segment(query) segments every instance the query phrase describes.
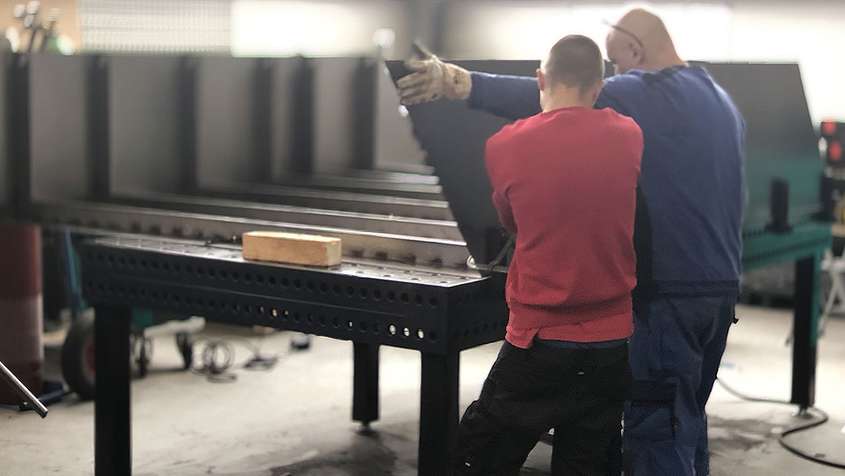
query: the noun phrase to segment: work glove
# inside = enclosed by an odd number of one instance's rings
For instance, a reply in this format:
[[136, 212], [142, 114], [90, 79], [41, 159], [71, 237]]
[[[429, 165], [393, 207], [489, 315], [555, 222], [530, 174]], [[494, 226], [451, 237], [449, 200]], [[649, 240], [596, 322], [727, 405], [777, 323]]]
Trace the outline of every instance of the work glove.
[[407, 105], [413, 105], [432, 101], [442, 98], [453, 100], [464, 100], [469, 98], [472, 83], [469, 71], [456, 65], [444, 62], [435, 55], [429, 55], [422, 58], [416, 58], [406, 61], [405, 65], [412, 73], [400, 79], [397, 83], [402, 104]]

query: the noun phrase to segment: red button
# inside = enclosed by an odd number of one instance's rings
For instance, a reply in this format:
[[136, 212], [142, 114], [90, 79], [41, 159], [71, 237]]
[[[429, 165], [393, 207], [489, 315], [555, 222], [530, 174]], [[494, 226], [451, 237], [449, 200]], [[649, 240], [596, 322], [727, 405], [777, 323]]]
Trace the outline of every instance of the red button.
[[837, 125], [835, 122], [828, 121], [824, 121], [821, 125], [821, 132], [824, 137], [832, 137], [836, 133]]
[[837, 141], [832, 141], [828, 147], [828, 156], [829, 160], [833, 162], [837, 162], [842, 159], [842, 154], [843, 152], [841, 143]]

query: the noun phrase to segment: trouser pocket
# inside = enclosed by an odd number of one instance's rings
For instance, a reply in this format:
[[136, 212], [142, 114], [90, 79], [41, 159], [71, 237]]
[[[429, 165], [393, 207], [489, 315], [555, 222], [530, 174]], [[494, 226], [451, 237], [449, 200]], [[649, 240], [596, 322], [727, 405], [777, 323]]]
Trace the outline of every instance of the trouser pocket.
[[638, 380], [633, 382], [631, 390], [631, 399], [626, 405], [624, 419], [624, 428], [626, 440], [666, 441], [675, 439], [677, 427], [677, 422], [674, 403], [677, 390], [677, 383], [670, 381], [663, 382]]

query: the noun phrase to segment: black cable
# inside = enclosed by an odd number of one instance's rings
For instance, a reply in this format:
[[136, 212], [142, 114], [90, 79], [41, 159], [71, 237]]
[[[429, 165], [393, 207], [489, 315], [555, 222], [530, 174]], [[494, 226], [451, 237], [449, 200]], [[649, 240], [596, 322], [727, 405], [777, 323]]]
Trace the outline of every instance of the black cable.
[[[824, 411], [814, 406], [807, 408], [807, 412], [811, 414], [811, 410], [818, 413], [816, 420], [802, 425], [798, 425], [782, 432], [778, 438], [778, 442], [783, 448], [797, 456], [808, 460], [812, 462], [840, 469], [845, 469], [845, 463], [840, 463], [810, 454], [787, 442], [786, 437], [790, 435], [808, 430], [812, 428], [820, 426], [829, 421], [829, 415]], [[793, 406], [792, 402], [774, 399], [750, 396], [738, 391], [724, 382], [721, 378], [716, 378], [719, 385], [730, 394], [742, 400], [754, 402], [788, 405]]]
[[721, 378], [717, 378], [716, 382], [717, 381], [723, 389], [727, 391], [730, 394], [742, 400], [753, 402], [768, 403], [788, 405], [793, 405], [792, 402], [781, 400], [759, 397], [750, 396], [736, 390], [732, 387], [725, 383]]
[[192, 368], [192, 372], [205, 376], [209, 381], [219, 383], [227, 383], [234, 382], [237, 377], [235, 374], [228, 372], [234, 358], [234, 350], [229, 344], [222, 340], [214, 340], [208, 339], [200, 355], [202, 364], [200, 368]]
[[816, 407], [812, 407], [807, 410], [817, 411], [820, 415], [818, 420], [801, 426], [797, 426], [783, 432], [780, 436], [778, 441], [785, 449], [798, 456], [809, 460], [816, 463], [840, 469], [845, 469], [845, 463], [828, 460], [823, 457], [819, 457], [815, 455], [811, 455], [786, 442], [785, 437], [791, 434], [807, 430], [821, 425], [825, 423], [829, 420], [828, 414], [822, 410]]

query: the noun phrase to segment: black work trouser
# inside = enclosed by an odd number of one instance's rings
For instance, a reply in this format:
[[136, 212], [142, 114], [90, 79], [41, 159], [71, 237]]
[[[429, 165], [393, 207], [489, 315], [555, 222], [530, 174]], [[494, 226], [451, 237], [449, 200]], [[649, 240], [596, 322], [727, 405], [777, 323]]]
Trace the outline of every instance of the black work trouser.
[[531, 450], [543, 435], [554, 427], [554, 442], [552, 460], [552, 475], [606, 475], [619, 467], [620, 436], [623, 407], [630, 385], [627, 345], [623, 344], [610, 348], [557, 348], [536, 342], [530, 349], [522, 349], [505, 342], [485, 382], [479, 399], [469, 406], [460, 423], [456, 445], [452, 454], [453, 475], [516, 476]]

